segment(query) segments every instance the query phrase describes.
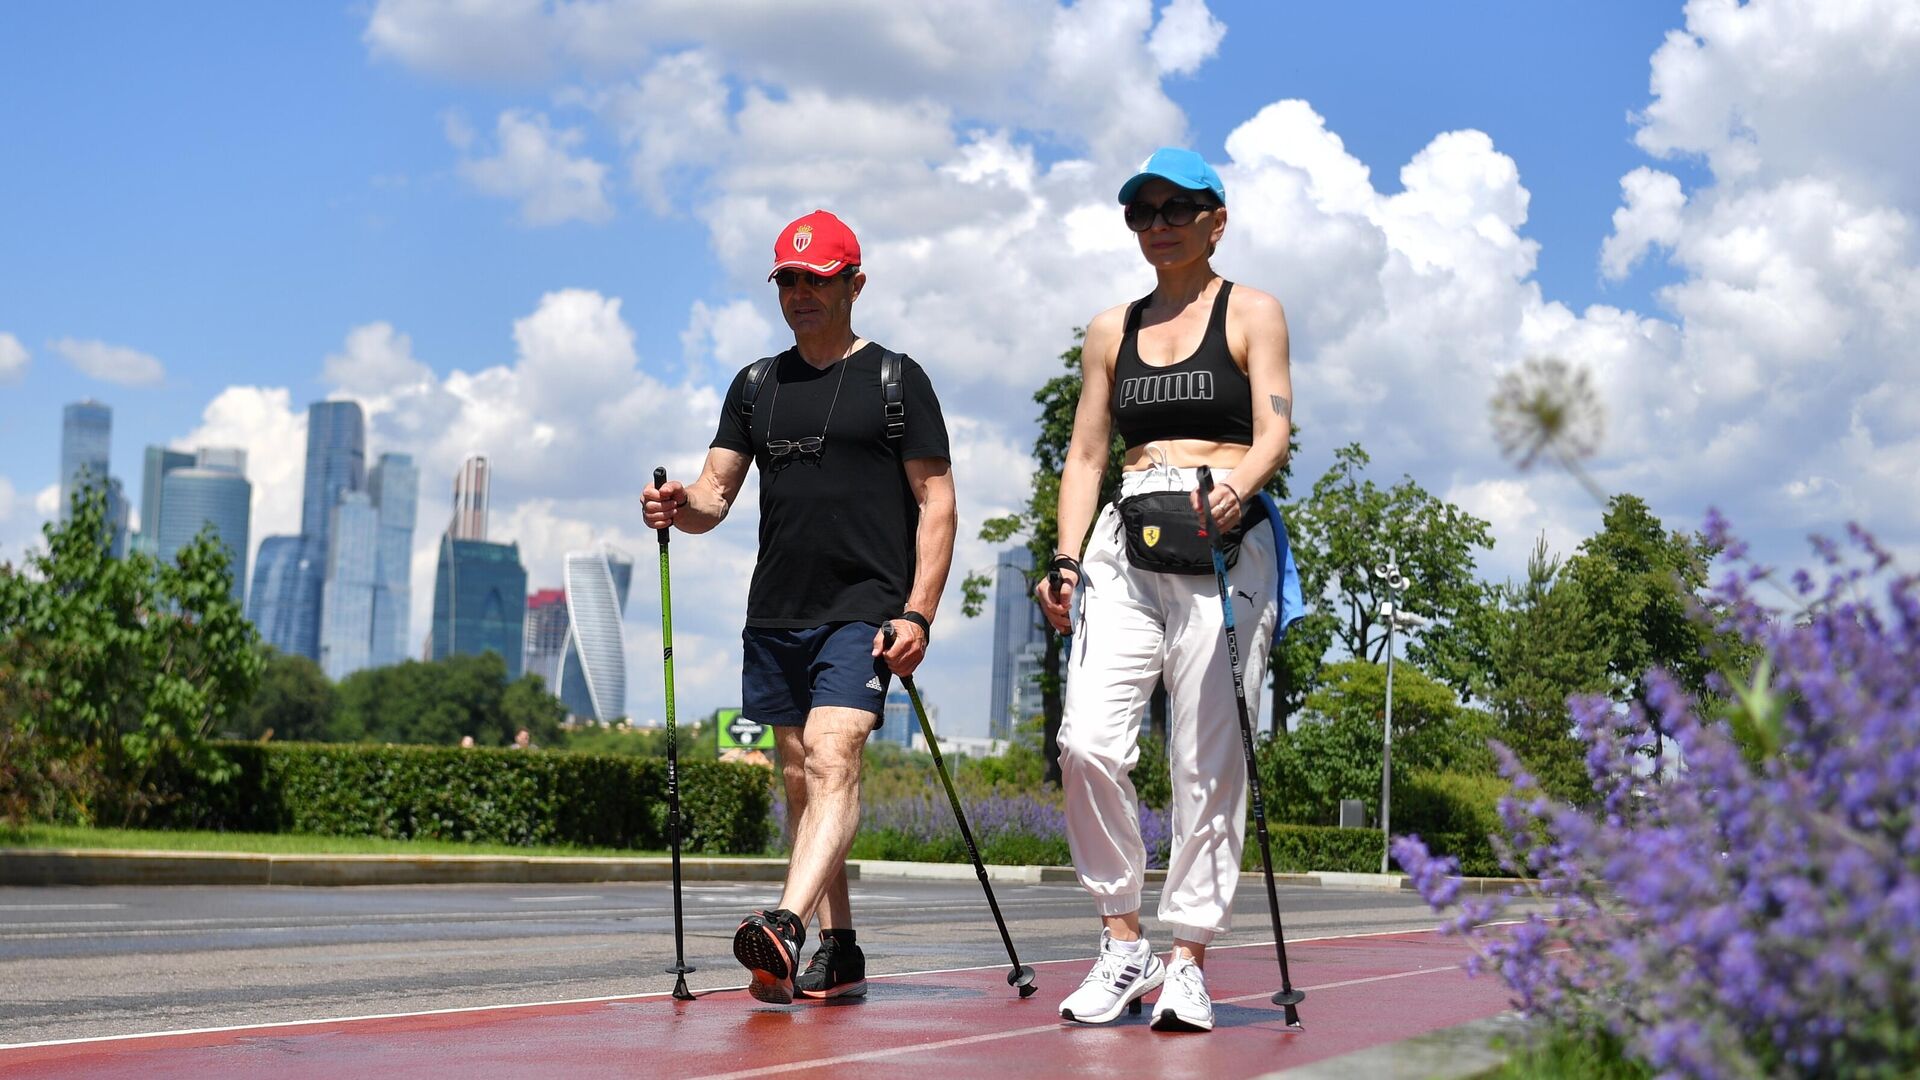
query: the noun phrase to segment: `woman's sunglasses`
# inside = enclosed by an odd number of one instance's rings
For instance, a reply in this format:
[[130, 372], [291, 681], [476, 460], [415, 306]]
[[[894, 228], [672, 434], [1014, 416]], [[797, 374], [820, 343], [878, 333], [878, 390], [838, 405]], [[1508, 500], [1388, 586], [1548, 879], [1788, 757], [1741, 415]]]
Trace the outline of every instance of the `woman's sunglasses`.
[[825, 276], [789, 268], [778, 271], [773, 275], [773, 280], [779, 289], [791, 289], [803, 281], [815, 288], [822, 288], [834, 281], [850, 277], [857, 272], [857, 268], [849, 267], [839, 273]]
[[1137, 201], [1127, 204], [1124, 209], [1124, 220], [1129, 229], [1137, 233], [1143, 233], [1152, 228], [1156, 217], [1164, 221], [1168, 226], [1177, 228], [1189, 225], [1202, 213], [1216, 208], [1216, 204], [1178, 197], [1174, 197], [1158, 205]]

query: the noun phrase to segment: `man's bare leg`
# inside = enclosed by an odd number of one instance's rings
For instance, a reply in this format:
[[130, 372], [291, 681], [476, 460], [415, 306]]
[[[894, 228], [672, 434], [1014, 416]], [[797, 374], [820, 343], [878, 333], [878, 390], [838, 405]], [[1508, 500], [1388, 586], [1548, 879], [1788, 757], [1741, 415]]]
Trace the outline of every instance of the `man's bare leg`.
[[[809, 803], [806, 778], [806, 751], [803, 727], [779, 727], [775, 729], [776, 747], [787, 803], [787, 837], [791, 845], [797, 837]], [[838, 863], [833, 877], [828, 883], [817, 912], [822, 930], [852, 928], [852, 916], [844, 859]], [[815, 913], [795, 911], [805, 921]]]
[[[845, 860], [858, 826], [862, 754], [867, 736], [878, 722], [877, 714], [844, 707], [822, 707], [812, 710], [801, 733], [805, 806], [793, 830], [793, 848], [781, 906], [804, 920], [824, 903], [822, 927], [843, 927], [852, 922], [845, 876]], [[791, 801], [788, 816], [793, 820]]]

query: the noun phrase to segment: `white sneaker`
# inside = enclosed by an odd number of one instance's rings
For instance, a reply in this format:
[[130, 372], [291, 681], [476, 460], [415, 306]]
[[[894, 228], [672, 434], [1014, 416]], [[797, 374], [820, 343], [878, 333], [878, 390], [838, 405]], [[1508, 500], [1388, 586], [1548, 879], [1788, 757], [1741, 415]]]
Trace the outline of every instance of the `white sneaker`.
[[1144, 937], [1135, 942], [1116, 942], [1107, 930], [1103, 929], [1099, 956], [1080, 986], [1062, 1002], [1059, 1012], [1062, 1019], [1089, 1024], [1103, 1024], [1115, 1020], [1124, 1009], [1137, 1016], [1142, 1011], [1141, 998], [1162, 984], [1166, 969]]
[[1212, 1005], [1206, 986], [1203, 970], [1189, 959], [1180, 957], [1166, 967], [1163, 989], [1153, 1008], [1151, 1027], [1158, 1031], [1181, 1031], [1204, 1032], [1212, 1030], [1214, 1023]]

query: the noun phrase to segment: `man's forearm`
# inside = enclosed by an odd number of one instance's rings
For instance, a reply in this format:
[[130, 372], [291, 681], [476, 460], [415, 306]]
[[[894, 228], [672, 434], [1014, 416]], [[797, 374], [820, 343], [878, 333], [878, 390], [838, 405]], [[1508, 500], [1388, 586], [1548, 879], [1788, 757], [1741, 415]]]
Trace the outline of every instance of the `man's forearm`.
[[950, 571], [954, 544], [957, 533], [957, 505], [949, 492], [937, 495], [932, 493], [922, 506], [916, 539], [916, 566], [914, 580], [906, 608], [920, 613], [931, 622], [934, 618]]
[[675, 518], [674, 523], [683, 533], [698, 534], [710, 531], [726, 518], [731, 504], [710, 471], [703, 471], [702, 475], [686, 488], [687, 501]]

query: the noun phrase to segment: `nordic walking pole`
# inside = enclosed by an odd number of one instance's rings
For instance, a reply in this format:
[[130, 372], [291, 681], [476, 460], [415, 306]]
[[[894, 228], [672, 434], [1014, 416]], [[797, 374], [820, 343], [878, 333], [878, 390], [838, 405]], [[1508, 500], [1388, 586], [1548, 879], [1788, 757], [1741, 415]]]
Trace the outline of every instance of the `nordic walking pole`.
[[[934, 732], [912, 677], [901, 674], [900, 679], [910, 698], [923, 734], [949, 798], [964, 840], [1012, 965], [1006, 982], [1017, 988], [1019, 998], [1027, 998], [1037, 991], [1034, 972], [1031, 967], [1021, 965], [1003, 917], [991, 888], [988, 876], [963, 811], [962, 805], [944, 764]], [[883, 627], [884, 640], [889, 649], [897, 634], [889, 621]]]
[[[684, 948], [681, 873], [681, 815], [677, 771], [677, 747], [670, 591], [669, 528], [659, 528], [657, 532], [659, 551], [667, 739], [667, 783], [669, 803], [668, 825], [672, 862], [675, 962], [667, 971], [677, 976], [672, 995], [677, 1000], [695, 1000], [687, 985], [685, 975], [696, 970], [685, 962]], [[654, 486], [656, 490], [666, 483], [666, 469], [657, 466], [654, 472]]]
[[1301, 1027], [1297, 1007], [1306, 996], [1304, 991], [1294, 989], [1291, 980], [1270, 852], [1270, 844], [1255, 753], [1253, 730], [1247, 703], [1234, 614], [1223, 549], [1223, 538], [1216, 526], [1210, 502], [1213, 481], [1209, 467], [1199, 466], [1198, 473], [1200, 504], [1211, 548], [1212, 560], [1223, 607], [1224, 627], [1233, 679], [1249, 784], [1283, 988], [1272, 997], [1273, 1004], [1284, 1006], [1286, 1024], [1290, 1027]]

